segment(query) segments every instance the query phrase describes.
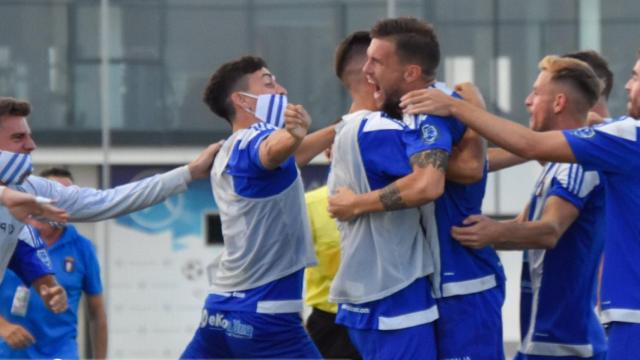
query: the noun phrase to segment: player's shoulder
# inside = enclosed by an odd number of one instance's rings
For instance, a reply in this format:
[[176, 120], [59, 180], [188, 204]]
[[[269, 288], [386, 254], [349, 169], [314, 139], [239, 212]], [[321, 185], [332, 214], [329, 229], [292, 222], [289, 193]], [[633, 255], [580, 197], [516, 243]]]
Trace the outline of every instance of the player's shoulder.
[[392, 130], [403, 131], [406, 127], [403, 121], [390, 117], [389, 115], [383, 112], [374, 112], [369, 114], [368, 114], [364, 120], [365, 122], [362, 128], [363, 133], [373, 132], [387, 130]]
[[245, 129], [239, 130], [239, 134], [235, 137], [235, 141], [238, 145], [238, 149], [242, 150], [246, 148], [252, 140], [262, 137], [266, 136], [277, 129], [276, 127], [270, 124], [263, 122], [258, 122]]
[[616, 119], [613, 119], [602, 124], [593, 127], [594, 131], [611, 135], [615, 137], [632, 141], [637, 141], [638, 137], [638, 128], [640, 128], [640, 121], [628, 116], [624, 116]]

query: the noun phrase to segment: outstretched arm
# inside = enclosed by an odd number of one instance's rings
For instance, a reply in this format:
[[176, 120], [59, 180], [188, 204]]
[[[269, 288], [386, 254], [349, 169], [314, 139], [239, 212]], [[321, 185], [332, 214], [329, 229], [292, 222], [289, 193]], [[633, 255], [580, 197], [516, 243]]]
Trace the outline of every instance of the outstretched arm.
[[329, 198], [329, 211], [334, 218], [343, 221], [347, 221], [364, 214], [374, 212], [398, 210], [423, 205], [440, 197], [444, 191], [445, 177], [449, 156], [446, 151], [437, 149], [423, 151], [415, 154], [411, 157], [412, 173], [381, 189], [363, 194], [356, 194], [347, 188], [339, 188], [334, 196]]
[[550, 249], [555, 247], [559, 239], [573, 222], [578, 218], [579, 211], [573, 204], [557, 196], [552, 196], [547, 201], [540, 220], [527, 222], [519, 222], [515, 219], [510, 221], [502, 222], [496, 221], [482, 215], [473, 215], [464, 220], [463, 227], [452, 227], [451, 232], [452, 236], [463, 245], [476, 249], [491, 245], [498, 249], [507, 250], [538, 249]]
[[489, 148], [487, 152], [488, 156], [489, 172], [497, 171], [514, 166], [527, 162], [528, 160], [524, 158], [520, 157], [501, 148]]
[[317, 155], [331, 146], [332, 143], [335, 136], [335, 125], [332, 125], [316, 131], [304, 137], [301, 144], [295, 152], [296, 162], [299, 167], [305, 166]]
[[426, 89], [413, 91], [403, 96], [401, 106], [407, 114], [426, 113], [443, 116], [453, 116], [475, 130], [482, 136], [503, 148], [521, 157], [545, 161], [564, 162], [576, 162], [575, 156], [561, 131], [535, 132], [512, 121], [493, 115], [478, 107], [463, 100], [456, 99], [436, 89]]

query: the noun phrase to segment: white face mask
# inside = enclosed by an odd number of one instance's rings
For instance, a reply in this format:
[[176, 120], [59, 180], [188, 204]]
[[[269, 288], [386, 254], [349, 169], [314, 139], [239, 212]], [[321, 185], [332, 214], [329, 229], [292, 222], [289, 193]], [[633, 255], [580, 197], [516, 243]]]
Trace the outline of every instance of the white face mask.
[[30, 175], [33, 169], [32, 166], [31, 155], [27, 153], [15, 153], [3, 150], [0, 153], [0, 181], [6, 185], [21, 184], [28, 175]]
[[262, 121], [272, 125], [278, 128], [284, 128], [284, 113], [288, 103], [287, 96], [282, 94], [265, 94], [257, 96], [249, 93], [241, 92], [241, 94], [251, 97], [257, 100], [256, 109], [254, 113], [255, 116]]

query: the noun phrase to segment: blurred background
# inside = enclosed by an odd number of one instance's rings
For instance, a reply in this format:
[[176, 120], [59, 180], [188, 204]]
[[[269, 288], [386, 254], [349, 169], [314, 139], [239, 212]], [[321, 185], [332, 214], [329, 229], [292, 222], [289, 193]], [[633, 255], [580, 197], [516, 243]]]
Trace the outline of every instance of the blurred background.
[[[313, 117], [313, 130], [327, 125], [347, 110], [350, 101], [334, 75], [332, 62], [336, 44], [352, 31], [369, 29], [381, 17], [416, 16], [435, 24], [443, 56], [438, 79], [452, 85], [461, 81], [474, 81], [483, 92], [490, 111], [527, 125], [529, 119], [523, 103], [538, 72], [537, 63], [545, 55], [591, 49], [599, 51], [607, 60], [616, 78], [610, 100], [611, 114], [623, 115], [627, 98], [624, 89], [638, 46], [640, 1], [629, 0], [209, 0], [0, 0], [0, 95], [27, 99], [34, 106], [29, 121], [40, 149], [33, 154], [37, 170], [59, 164], [72, 170], [78, 184], [86, 186], [116, 185], [188, 162], [207, 144], [230, 135], [229, 124], [210, 113], [200, 98], [209, 75], [222, 63], [248, 53], [263, 56], [278, 79], [289, 91], [290, 101], [303, 104]], [[105, 223], [80, 226], [80, 231], [95, 241], [102, 263], [110, 328], [109, 355], [115, 358], [175, 358], [180, 354], [198, 324], [201, 306], [207, 293], [207, 266], [220, 250], [219, 222], [208, 181], [195, 182], [188, 191], [148, 210]], [[490, 176], [483, 211], [494, 216], [516, 215], [526, 203], [539, 169], [537, 164], [527, 164]], [[507, 301], [504, 307], [505, 343], [510, 354], [519, 341], [518, 306], [521, 253], [501, 253], [508, 275]], [[307, 189], [320, 185], [326, 175], [326, 165], [320, 158], [304, 171]], [[81, 346], [87, 348], [88, 337], [80, 335]]]

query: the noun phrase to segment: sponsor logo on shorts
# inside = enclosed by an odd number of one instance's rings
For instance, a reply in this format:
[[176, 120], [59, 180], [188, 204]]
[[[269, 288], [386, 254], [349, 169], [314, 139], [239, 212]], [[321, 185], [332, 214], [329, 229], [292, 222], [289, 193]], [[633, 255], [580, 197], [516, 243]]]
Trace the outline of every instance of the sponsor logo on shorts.
[[422, 133], [422, 138], [425, 144], [430, 144], [434, 143], [437, 139], [439, 134], [437, 129], [435, 126], [428, 124], [424, 124], [421, 129]]
[[237, 319], [227, 319], [223, 313], [217, 313], [209, 315], [208, 311], [204, 309], [201, 316], [200, 328], [203, 328], [207, 326], [215, 330], [225, 331], [227, 335], [240, 338], [252, 338], [254, 330], [253, 326], [245, 323]]

